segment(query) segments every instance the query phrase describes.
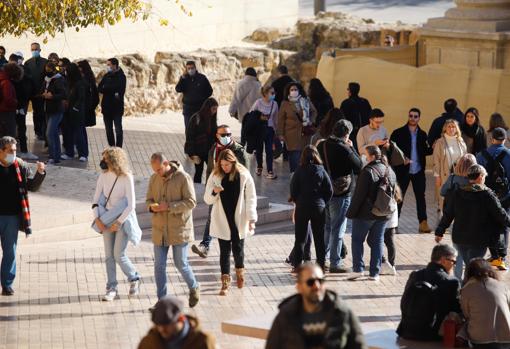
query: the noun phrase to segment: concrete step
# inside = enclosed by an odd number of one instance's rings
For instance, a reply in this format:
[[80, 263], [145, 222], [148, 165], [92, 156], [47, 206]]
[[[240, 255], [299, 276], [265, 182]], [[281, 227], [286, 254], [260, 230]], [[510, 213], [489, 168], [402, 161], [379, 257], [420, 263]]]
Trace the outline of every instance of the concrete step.
[[[67, 241], [72, 241], [81, 240], [98, 237], [100, 234], [96, 233], [91, 227], [92, 218], [88, 222], [75, 223], [43, 229], [36, 229], [32, 235], [27, 240], [21, 233], [19, 241], [20, 245], [41, 243]], [[267, 208], [262, 208], [258, 209], [258, 220], [256, 233], [271, 233], [289, 231], [293, 231], [293, 225], [291, 221], [293, 206], [287, 205], [270, 203]], [[151, 213], [145, 212], [137, 215], [140, 227], [142, 228], [144, 237], [150, 236], [151, 220]], [[204, 216], [198, 217], [194, 216], [194, 229], [196, 239], [201, 239], [205, 226], [207, 218], [207, 210]]]

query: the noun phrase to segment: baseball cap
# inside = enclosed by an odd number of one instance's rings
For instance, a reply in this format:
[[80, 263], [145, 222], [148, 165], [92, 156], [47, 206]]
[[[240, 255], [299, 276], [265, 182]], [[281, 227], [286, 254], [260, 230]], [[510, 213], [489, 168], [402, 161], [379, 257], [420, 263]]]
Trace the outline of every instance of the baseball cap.
[[23, 53], [20, 51], [18, 51], [14, 53], [15, 55], [22, 59], [24, 59]]
[[507, 135], [506, 131], [502, 128], [500, 127], [498, 127], [492, 130], [492, 138], [496, 140], [501, 141], [506, 139]]
[[154, 324], [159, 325], [166, 325], [175, 323], [178, 319], [181, 313], [182, 313], [183, 305], [181, 301], [175, 297], [171, 296], [164, 296], [157, 302], [152, 313], [152, 320]]

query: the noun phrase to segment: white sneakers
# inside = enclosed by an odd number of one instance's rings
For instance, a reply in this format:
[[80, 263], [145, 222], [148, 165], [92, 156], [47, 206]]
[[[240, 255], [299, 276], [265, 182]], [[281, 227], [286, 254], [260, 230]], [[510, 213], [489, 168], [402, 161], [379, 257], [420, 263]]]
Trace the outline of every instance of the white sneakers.
[[130, 281], [129, 297], [135, 296], [139, 294], [139, 292], [140, 280]]
[[23, 159], [26, 160], [37, 160], [40, 158], [34, 154], [30, 152], [25, 152], [27, 153], [22, 152], [21, 153], [17, 153], [18, 157]]
[[383, 275], [397, 275], [396, 268], [393, 266], [387, 261], [384, 261], [386, 262], [381, 264], [381, 269], [380, 274]]
[[88, 159], [86, 159], [88, 158], [83, 156], [79, 158], [79, 161], [82, 162], [87, 162]]
[[65, 154], [62, 154], [61, 157], [62, 160], [70, 160], [74, 158], [72, 157], [71, 157]]
[[365, 273], [363, 272], [353, 272], [352, 275], [346, 280], [354, 281], [359, 280], [365, 277]]
[[110, 302], [114, 300], [117, 296], [118, 293], [116, 289], [107, 289], [107, 290], [105, 294], [102, 298], [103, 301], [107, 301]]

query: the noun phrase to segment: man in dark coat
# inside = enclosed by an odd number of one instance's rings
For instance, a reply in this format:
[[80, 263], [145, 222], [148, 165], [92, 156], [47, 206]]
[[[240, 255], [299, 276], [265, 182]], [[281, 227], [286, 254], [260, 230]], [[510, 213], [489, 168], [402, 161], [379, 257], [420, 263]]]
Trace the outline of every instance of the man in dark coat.
[[357, 149], [356, 139], [357, 135], [359, 129], [364, 126], [369, 124], [369, 120], [372, 109], [370, 104], [368, 100], [364, 98], [359, 96], [360, 88], [360, 84], [356, 82], [349, 82], [347, 91], [348, 93], [348, 98], [341, 102], [340, 108], [343, 112], [347, 120], [351, 122], [353, 126], [353, 130], [350, 136], [350, 138], [354, 144], [354, 148]]
[[438, 244], [432, 249], [431, 261], [426, 268], [411, 273], [405, 287], [401, 302], [402, 319], [396, 331], [399, 336], [406, 339], [428, 341], [441, 340], [438, 332], [444, 318], [451, 312], [461, 313], [459, 299], [460, 281], [450, 274], [457, 260], [457, 251], [452, 247], [445, 244]]
[[291, 78], [288, 73], [288, 69], [285, 65], [281, 65], [277, 67], [277, 69], [279, 77], [275, 80], [273, 81], [271, 85], [275, 91], [275, 101], [277, 102], [278, 106], [279, 108], [284, 98], [284, 94], [285, 88], [289, 83], [294, 81], [295, 80]]
[[212, 95], [213, 91], [209, 81], [205, 75], [198, 72], [194, 61], [188, 61], [186, 64], [186, 72], [181, 77], [176, 86], [176, 91], [179, 93], [183, 93], [183, 111], [185, 127], [187, 129], [190, 120], [192, 115], [199, 111], [204, 101]]
[[391, 135], [390, 140], [396, 144], [403, 152], [408, 161], [402, 165], [393, 167], [397, 177], [397, 181], [402, 191], [402, 200], [398, 205], [398, 212], [400, 217], [404, 196], [411, 181], [416, 201], [417, 215], [420, 233], [430, 233], [431, 231], [428, 225], [427, 220], [426, 202], [425, 198], [426, 184], [425, 170], [426, 168], [426, 156], [432, 154], [432, 149], [429, 145], [427, 139], [427, 135], [418, 125], [421, 115], [421, 111], [417, 108], [411, 108], [408, 114], [408, 123], [402, 127], [395, 130]]
[[299, 293], [284, 300], [279, 306], [280, 310], [273, 323], [267, 338], [266, 349], [294, 349], [317, 348], [360, 349], [367, 349], [358, 318], [341, 298], [334, 292], [326, 289], [324, 275], [322, 269], [317, 265], [306, 263], [298, 267], [296, 287]]
[[442, 133], [443, 126], [447, 119], [452, 119], [457, 121], [460, 126], [464, 121], [464, 116], [462, 112], [458, 108], [456, 99], [451, 98], [444, 101], [444, 108], [445, 112], [434, 120], [431, 125], [428, 135], [428, 139], [429, 145], [433, 147], [436, 140], [440, 138]]
[[40, 94], [43, 87], [43, 83], [45, 75], [45, 66], [48, 60], [40, 56], [41, 48], [39, 43], [31, 43], [31, 49], [32, 57], [25, 62], [24, 69], [25, 74], [29, 77], [33, 85], [33, 94], [29, 97], [32, 104], [34, 129], [36, 135], [39, 140], [45, 140], [46, 128], [46, 117], [44, 109], [44, 100]]
[[[122, 117], [124, 113], [124, 98], [126, 87], [126, 77], [123, 71], [119, 66], [119, 61], [115, 58], [110, 58], [107, 62], [107, 73], [102, 79], [98, 86], [98, 92], [103, 95], [101, 105], [107, 138], [109, 146], [113, 146], [122, 147], [123, 143], [123, 138]], [[115, 124], [115, 136], [113, 129]]]
[[183, 313], [183, 305], [177, 298], [170, 296], [163, 296], [151, 310], [154, 326], [144, 338], [140, 342], [138, 349], [164, 349], [169, 348], [192, 349], [215, 349], [215, 340], [213, 336], [201, 330], [198, 319]]

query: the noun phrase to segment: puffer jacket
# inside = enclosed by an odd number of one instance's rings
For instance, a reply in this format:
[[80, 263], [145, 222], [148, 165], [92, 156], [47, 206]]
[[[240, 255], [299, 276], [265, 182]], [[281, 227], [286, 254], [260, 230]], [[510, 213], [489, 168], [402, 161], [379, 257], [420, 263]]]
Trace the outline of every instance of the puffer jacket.
[[383, 164], [380, 160], [374, 160], [365, 166], [362, 170], [357, 180], [355, 190], [346, 216], [351, 219], [382, 220], [390, 219], [391, 215], [386, 217], [382, 216], [377, 216], [372, 213], [372, 208], [377, 195], [378, 185], [381, 178], [382, 178], [380, 174], [385, 174], [387, 168], [388, 170], [389, 179], [392, 186], [396, 185], [396, 176], [392, 169]]
[[[348, 307], [334, 291], [327, 290], [323, 303], [323, 310], [326, 314], [325, 318], [328, 319], [326, 333], [322, 347], [326, 349], [366, 349], [363, 333], [358, 319]], [[276, 317], [269, 332], [265, 349], [304, 349], [306, 348], [301, 326], [300, 318], [303, 311], [302, 296], [297, 294], [282, 301], [279, 307], [280, 311]]]
[[506, 226], [510, 226], [510, 218], [502, 207], [499, 201], [491, 190], [484, 186], [476, 184], [469, 184], [453, 192], [444, 208], [443, 216], [438, 226], [435, 231], [435, 236], [443, 236], [445, 231], [454, 220], [452, 232], [452, 241], [457, 244], [481, 247], [485, 246], [489, 247], [497, 241], [500, 232]]
[[194, 240], [193, 227], [192, 211], [196, 204], [196, 199], [194, 187], [192, 179], [184, 170], [180, 163], [173, 161], [170, 163], [171, 169], [169, 174], [163, 177], [157, 174], [153, 174], [150, 179], [146, 199], [146, 205], [150, 209], [150, 204], [167, 202], [169, 208], [167, 212], [152, 213], [152, 240], [155, 245], [160, 246], [166, 246], [177, 245]]

